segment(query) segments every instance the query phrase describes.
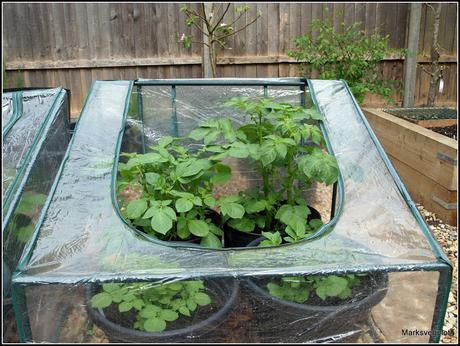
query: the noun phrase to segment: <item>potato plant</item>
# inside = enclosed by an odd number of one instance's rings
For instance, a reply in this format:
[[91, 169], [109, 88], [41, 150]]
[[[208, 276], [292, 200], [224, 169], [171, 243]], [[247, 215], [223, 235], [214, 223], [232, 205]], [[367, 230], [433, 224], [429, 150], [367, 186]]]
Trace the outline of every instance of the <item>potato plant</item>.
[[179, 281], [165, 284], [139, 283], [107, 283], [102, 285], [102, 291], [94, 295], [91, 300], [91, 306], [94, 308], [106, 308], [113, 304], [117, 304], [117, 308], [120, 313], [125, 313], [132, 310], [136, 312], [136, 322], [134, 322], [133, 328], [148, 332], [163, 332], [167, 327], [167, 323], [179, 319], [181, 315], [185, 317], [189, 317], [201, 306], [205, 306], [211, 304], [211, 299], [208, 294], [204, 292], [204, 283], [200, 280], [191, 280], [187, 281]]
[[128, 162], [119, 164], [120, 176], [117, 187], [119, 191], [129, 185], [140, 187], [141, 193], [140, 197], [122, 205], [121, 210], [124, 216], [134, 225], [140, 227], [149, 235], [162, 240], [188, 240], [199, 237], [201, 246], [212, 247], [221, 247], [220, 236], [224, 233], [216, 224], [211, 221], [213, 207], [217, 204], [212, 194], [213, 185], [226, 182], [231, 176], [231, 169], [216, 159], [203, 157], [203, 153], [207, 150], [207, 146], [197, 151], [193, 152], [180, 144], [181, 138], [169, 137], [163, 137], [151, 148], [151, 152], [144, 154], [122, 154], [128, 157]]
[[330, 298], [335, 298], [346, 299], [352, 296], [352, 288], [360, 282], [360, 278], [363, 274], [351, 274], [341, 276], [333, 275], [323, 276], [313, 275], [305, 277], [300, 276], [288, 277], [284, 277], [278, 282], [270, 282], [267, 284], [267, 288], [270, 294], [278, 298], [298, 303], [304, 303], [310, 298], [312, 294], [317, 296], [324, 301]]
[[230, 122], [224, 129], [215, 126], [211, 129], [208, 123], [203, 125], [191, 132], [195, 140], [205, 140], [207, 144], [218, 149], [212, 158], [230, 157], [248, 159], [257, 169], [262, 179], [262, 186], [253, 188], [243, 192], [238, 196], [224, 197], [217, 204], [226, 202], [230, 198], [234, 203], [241, 204], [240, 213], [226, 216], [225, 210], [222, 214], [226, 223], [234, 229], [244, 232], [252, 232], [256, 229], [275, 232], [279, 231], [286, 235], [283, 239], [287, 242], [294, 242], [304, 238], [319, 228], [322, 224], [320, 220], [314, 220], [307, 224], [306, 219], [311, 212], [301, 194], [303, 190], [316, 181], [330, 186], [337, 180], [339, 171], [335, 158], [323, 150], [324, 139], [320, 128], [316, 123], [322, 116], [314, 109], [309, 109], [284, 103], [278, 103], [268, 99], [253, 101], [246, 97], [232, 98], [225, 104], [247, 114], [251, 123], [230, 130]]

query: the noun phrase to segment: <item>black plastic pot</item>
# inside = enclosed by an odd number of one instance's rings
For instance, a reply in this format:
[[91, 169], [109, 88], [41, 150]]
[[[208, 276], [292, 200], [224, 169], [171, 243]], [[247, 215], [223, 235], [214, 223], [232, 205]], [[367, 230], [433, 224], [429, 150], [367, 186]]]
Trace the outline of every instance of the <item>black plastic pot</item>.
[[193, 318], [188, 326], [178, 329], [167, 330], [157, 333], [150, 333], [126, 327], [114, 322], [110, 320], [110, 316], [105, 316], [104, 309], [92, 309], [90, 303], [91, 297], [97, 293], [100, 286], [95, 284], [88, 285], [85, 291], [86, 307], [91, 320], [104, 331], [110, 342], [135, 343], [173, 343], [184, 342], [188, 343], [203, 342], [222, 342], [222, 333], [213, 333], [217, 328], [223, 324], [234, 308], [239, 294], [239, 286], [236, 280], [228, 278], [205, 279], [206, 292], [212, 297], [212, 304], [216, 304], [216, 310], [206, 318], [198, 322], [194, 323]]
[[[228, 225], [225, 225], [224, 232], [224, 247], [228, 248], [231, 247], [245, 247], [249, 244], [257, 239], [261, 236], [261, 232], [245, 232], [239, 231], [233, 228]], [[307, 222], [308, 222], [314, 219], [321, 219], [321, 215], [314, 207], [308, 206], [311, 212], [307, 218]]]
[[[372, 308], [376, 305], [385, 297], [388, 286], [388, 273], [372, 273], [363, 278], [362, 290], [354, 293], [351, 301], [344, 304], [318, 305], [296, 303], [280, 299], [271, 295], [266, 288], [266, 283], [274, 278], [246, 279], [242, 283], [242, 294], [250, 297], [253, 314], [256, 318], [255, 322], [260, 342], [289, 342], [296, 343], [315, 342], [319, 343], [326, 342], [356, 342], [365, 329], [364, 325], [368, 319]], [[250, 245], [257, 245], [263, 238], [259, 238]]]

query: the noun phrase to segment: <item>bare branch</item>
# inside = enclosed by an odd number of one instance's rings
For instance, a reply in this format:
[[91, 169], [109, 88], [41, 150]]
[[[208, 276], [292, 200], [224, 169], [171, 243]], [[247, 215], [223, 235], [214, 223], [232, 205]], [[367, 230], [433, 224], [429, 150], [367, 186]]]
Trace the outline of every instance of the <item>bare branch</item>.
[[218, 40], [220, 40], [229, 36], [234, 35], [239, 32], [243, 30], [250, 25], [256, 21], [260, 16], [260, 14], [258, 14], [252, 21], [248, 23], [244, 26], [236, 31], [234, 31], [230, 33], [216, 38], [215, 41]]
[[231, 4], [229, 3], [228, 3], [226, 8], [223, 13], [219, 19], [216, 23], [214, 27], [211, 29], [210, 33], [214, 32], [214, 31], [222, 21], [229, 9]]
[[185, 11], [188, 16], [191, 16], [187, 13], [190, 13], [198, 17], [205, 22], [207, 22], [207, 19], [205, 18], [197, 12], [188, 8]]
[[210, 27], [210, 23], [207, 17], [205, 6], [205, 4], [203, 3], [201, 3], [201, 6], [205, 19], [203, 19], [204, 22], [206, 26], [208, 33], [211, 34]]
[[433, 76], [433, 72], [432, 74], [431, 71], [427, 70], [424, 66], [420, 65], [419, 65], [423, 72], [427, 73], [428, 75]]
[[431, 4], [427, 3], [426, 2], [426, 6], [430, 8], [434, 13], [435, 11], [435, 10], [433, 6]]
[[208, 33], [207, 33], [203, 30], [199, 24], [193, 21], [192, 24], [203, 34], [207, 36], [209, 36]]
[[219, 12], [221, 8], [223, 3], [219, 3], [219, 5], [215, 12], [216, 14], [219, 13]]
[[247, 12], [241, 12], [239, 16], [231, 23], [230, 22], [229, 26], [233, 26], [233, 24], [234, 24]]

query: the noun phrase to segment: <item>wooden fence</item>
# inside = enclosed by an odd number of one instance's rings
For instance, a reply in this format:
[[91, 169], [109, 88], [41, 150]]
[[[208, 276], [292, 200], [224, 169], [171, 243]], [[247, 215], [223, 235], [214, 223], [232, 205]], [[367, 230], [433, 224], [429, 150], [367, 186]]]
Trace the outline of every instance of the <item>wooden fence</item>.
[[[176, 78], [201, 78], [201, 46], [194, 43], [190, 49], [184, 49], [178, 41], [182, 33], [192, 33], [199, 37], [198, 29], [186, 27], [185, 16], [180, 10], [180, 3], [7, 3], [3, 7], [3, 37], [4, 67], [7, 87], [28, 86], [63, 86], [72, 90], [72, 113], [78, 114], [92, 80], [97, 79]], [[263, 16], [255, 23], [228, 40], [230, 49], [219, 51], [218, 72], [221, 77], [278, 77], [298, 75], [298, 64], [286, 54], [294, 45], [294, 38], [302, 34], [311, 32], [310, 24], [313, 19], [322, 19], [331, 14], [337, 27], [343, 22], [350, 24], [356, 21], [362, 22], [362, 28], [369, 34], [376, 32], [390, 35], [390, 47], [403, 48], [406, 44], [409, 3], [250, 3], [251, 10], [236, 25], [235, 29], [240, 28], [261, 10]], [[440, 31], [441, 61], [446, 67], [444, 74], [445, 91], [437, 97], [437, 104], [456, 105], [457, 63], [457, 3], [444, 3], [442, 7]], [[418, 60], [422, 65], [429, 62], [433, 17], [432, 11], [424, 4], [422, 11]], [[403, 60], [398, 57], [387, 57], [381, 64], [381, 71], [388, 78], [402, 80], [403, 72]], [[416, 104], [422, 104], [426, 101], [429, 85], [429, 76], [418, 67], [417, 75]], [[225, 23], [231, 23], [237, 16], [236, 7], [244, 4], [232, 4], [225, 18]], [[382, 100], [371, 95], [366, 98], [365, 105], [379, 106]], [[196, 8], [199, 4], [191, 2], [188, 6]], [[401, 101], [401, 92], [394, 96]]]

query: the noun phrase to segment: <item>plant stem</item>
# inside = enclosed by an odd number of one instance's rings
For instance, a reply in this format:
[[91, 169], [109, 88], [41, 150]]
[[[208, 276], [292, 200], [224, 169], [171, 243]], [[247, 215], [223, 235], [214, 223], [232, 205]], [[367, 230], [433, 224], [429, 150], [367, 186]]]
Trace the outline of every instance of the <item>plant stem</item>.
[[293, 179], [294, 181], [293, 172], [293, 154], [292, 149], [288, 149], [287, 156], [287, 175], [286, 184], [287, 196], [288, 204], [293, 204]]
[[[270, 188], [269, 179], [269, 170], [261, 164], [260, 163], [261, 171], [263, 179], [263, 188], [265, 199], [266, 197], [267, 199]], [[262, 114], [261, 112], [257, 112], [258, 117], [258, 121], [256, 121], [259, 144], [260, 145], [261, 145], [263, 141], [262, 124]]]

